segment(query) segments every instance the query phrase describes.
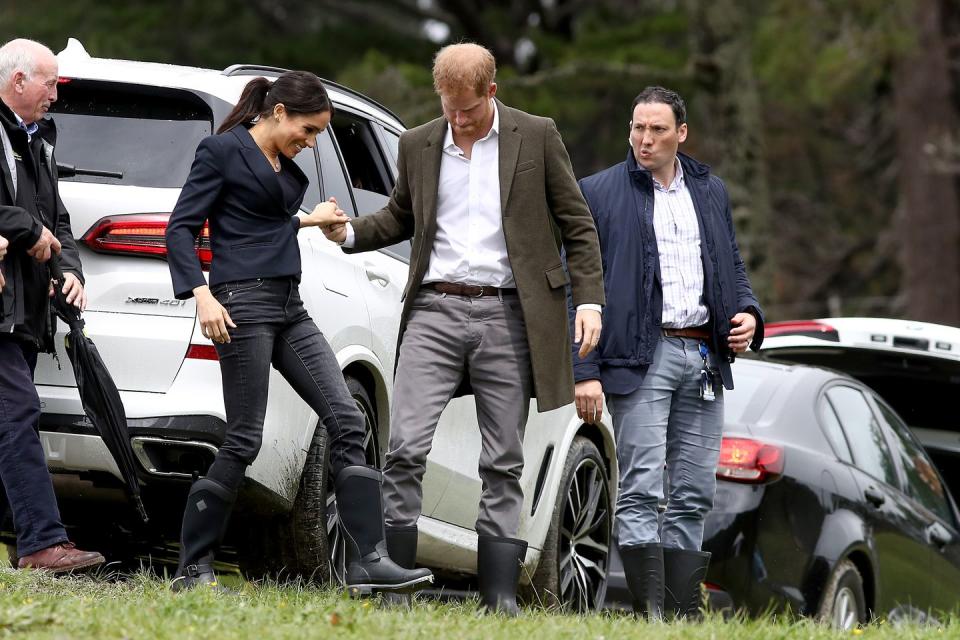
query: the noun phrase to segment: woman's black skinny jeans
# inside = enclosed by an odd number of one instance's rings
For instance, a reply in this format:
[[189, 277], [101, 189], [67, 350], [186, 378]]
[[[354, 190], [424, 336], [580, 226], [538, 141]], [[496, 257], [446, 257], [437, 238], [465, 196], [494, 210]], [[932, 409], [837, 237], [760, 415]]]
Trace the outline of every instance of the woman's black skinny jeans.
[[227, 425], [225, 438], [207, 475], [232, 491], [238, 490], [247, 466], [253, 462], [261, 447], [271, 365], [278, 370], [294, 389], [318, 415], [329, 436], [330, 465], [334, 477], [345, 466], [365, 464], [363, 441], [365, 434], [364, 420], [349, 391], [333, 351], [303, 306], [294, 278], [264, 278], [219, 284], [212, 288], [212, 293], [227, 310], [237, 327], [230, 330], [230, 343], [216, 344], [221, 370]]

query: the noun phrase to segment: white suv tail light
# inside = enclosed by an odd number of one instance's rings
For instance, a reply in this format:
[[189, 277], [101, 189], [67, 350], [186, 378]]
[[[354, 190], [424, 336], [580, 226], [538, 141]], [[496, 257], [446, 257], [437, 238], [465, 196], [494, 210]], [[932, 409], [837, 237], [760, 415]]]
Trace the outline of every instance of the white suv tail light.
[[[138, 214], [118, 215], [102, 218], [83, 236], [82, 241], [92, 250], [99, 253], [166, 258], [167, 253], [165, 234], [170, 214], [158, 213]], [[196, 246], [203, 270], [209, 270], [212, 254], [210, 246], [209, 227], [205, 222]]]

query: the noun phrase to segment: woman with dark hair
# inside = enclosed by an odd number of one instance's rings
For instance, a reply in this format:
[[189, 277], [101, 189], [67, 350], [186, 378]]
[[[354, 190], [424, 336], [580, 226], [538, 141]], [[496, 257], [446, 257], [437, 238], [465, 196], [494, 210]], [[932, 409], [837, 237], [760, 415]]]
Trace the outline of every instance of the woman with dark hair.
[[[195, 297], [202, 334], [214, 342], [220, 361], [227, 424], [225, 438], [205, 476], [195, 481], [190, 490], [182, 523], [180, 564], [171, 588], [177, 591], [199, 585], [218, 586], [211, 562], [224, 534], [246, 467], [254, 461], [261, 446], [271, 363], [319, 416], [329, 435], [330, 458], [341, 521], [352, 548], [345, 581], [351, 593], [369, 593], [373, 590], [414, 590], [433, 579], [428, 569], [408, 570], [395, 565], [387, 553], [384, 532], [380, 471], [364, 465], [364, 420], [347, 387], [335, 355], [303, 305], [298, 290], [301, 273], [297, 231], [338, 210], [334, 199], [317, 205], [311, 214], [296, 216], [309, 181], [292, 159], [304, 148], [312, 148], [334, 113], [323, 84], [312, 72], [294, 71], [282, 74], [272, 84], [263, 77], [249, 81], [238, 103], [215, 134], [200, 142], [191, 171], [169, 221], [166, 239], [175, 295], [179, 299]], [[208, 220], [213, 255], [208, 287], [195, 250], [195, 239]]]

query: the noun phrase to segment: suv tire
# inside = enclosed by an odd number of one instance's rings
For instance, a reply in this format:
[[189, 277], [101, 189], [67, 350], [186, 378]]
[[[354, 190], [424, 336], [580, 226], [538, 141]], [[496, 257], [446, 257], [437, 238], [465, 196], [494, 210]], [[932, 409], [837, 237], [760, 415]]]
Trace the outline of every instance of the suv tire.
[[[327, 430], [318, 423], [305, 461], [296, 498], [291, 512], [266, 520], [244, 522], [247, 532], [242, 540], [239, 561], [240, 571], [248, 580], [268, 577], [283, 581], [302, 581], [323, 584], [342, 584], [345, 560], [345, 553], [333, 489], [333, 479], [329, 471], [329, 440]], [[347, 385], [365, 420], [365, 445], [368, 464], [379, 466], [379, 450], [377, 445], [375, 409], [365, 388], [354, 378], [346, 377]]]
[[539, 563], [529, 586], [522, 589], [526, 603], [550, 609], [558, 608], [583, 613], [602, 607], [606, 592], [607, 571], [613, 519], [609, 472], [607, 466], [596, 445], [584, 436], [576, 436], [567, 454], [549, 531], [543, 545]]

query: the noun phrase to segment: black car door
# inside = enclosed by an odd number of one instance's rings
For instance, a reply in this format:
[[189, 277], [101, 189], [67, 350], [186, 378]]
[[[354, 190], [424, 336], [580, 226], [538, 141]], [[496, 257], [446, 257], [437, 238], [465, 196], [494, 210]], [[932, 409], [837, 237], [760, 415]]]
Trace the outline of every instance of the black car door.
[[901, 493], [897, 467], [882, 427], [863, 390], [857, 387], [841, 384], [827, 389], [826, 396], [844, 430], [851, 448], [854, 461], [853, 472], [862, 496], [861, 513], [867, 526], [868, 539], [873, 549], [877, 572], [875, 609], [878, 614], [895, 618], [911, 614], [914, 602], [927, 602], [930, 589], [930, 561], [925, 536], [925, 524], [908, 498]]
[[927, 606], [921, 606], [922, 610], [932, 609], [939, 612], [948, 612], [954, 610], [960, 600], [960, 546], [955, 509], [951, 496], [933, 464], [915, 437], [892, 409], [881, 400], [875, 398], [881, 420], [886, 423], [892, 436], [891, 441], [895, 457], [898, 461], [903, 481], [903, 490], [914, 504], [919, 517], [924, 523], [924, 534], [931, 563], [929, 581], [931, 585], [930, 596]]

